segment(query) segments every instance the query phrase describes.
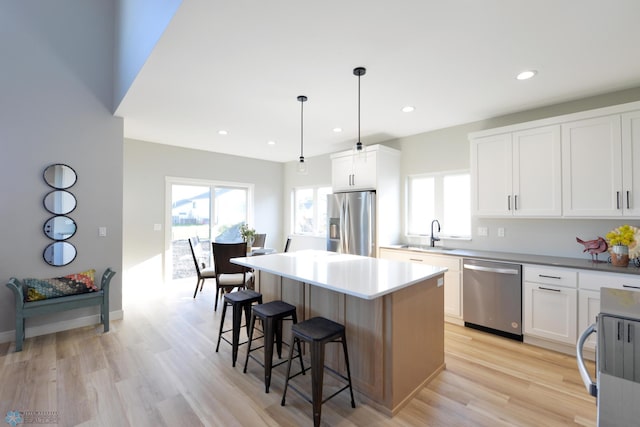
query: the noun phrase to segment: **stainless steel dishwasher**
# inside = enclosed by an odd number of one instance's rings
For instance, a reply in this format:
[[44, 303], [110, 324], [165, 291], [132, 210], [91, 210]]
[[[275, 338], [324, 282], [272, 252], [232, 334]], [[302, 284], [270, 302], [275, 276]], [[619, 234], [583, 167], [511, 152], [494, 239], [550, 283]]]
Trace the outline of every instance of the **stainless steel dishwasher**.
[[522, 290], [521, 265], [516, 264], [470, 259], [463, 259], [463, 317], [465, 326], [493, 333], [510, 338], [522, 341]]

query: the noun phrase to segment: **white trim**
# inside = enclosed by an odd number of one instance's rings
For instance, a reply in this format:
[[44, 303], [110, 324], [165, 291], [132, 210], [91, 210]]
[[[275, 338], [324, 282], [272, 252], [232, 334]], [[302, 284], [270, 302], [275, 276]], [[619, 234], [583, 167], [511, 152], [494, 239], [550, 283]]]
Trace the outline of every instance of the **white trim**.
[[[93, 315], [66, 320], [48, 324], [35, 326], [26, 328], [25, 337], [29, 338], [74, 329], [87, 326], [97, 325], [101, 325], [100, 314]], [[15, 330], [0, 332], [0, 342], [11, 342], [15, 340]], [[123, 310], [110, 311], [110, 321], [123, 319], [124, 314]]]

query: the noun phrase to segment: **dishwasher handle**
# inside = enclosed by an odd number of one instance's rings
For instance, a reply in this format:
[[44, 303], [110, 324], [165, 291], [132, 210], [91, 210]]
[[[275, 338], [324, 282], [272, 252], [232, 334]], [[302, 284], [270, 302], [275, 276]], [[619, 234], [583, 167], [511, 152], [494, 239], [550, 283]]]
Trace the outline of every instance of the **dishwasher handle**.
[[495, 273], [503, 274], [516, 275], [520, 274], [519, 269], [505, 268], [501, 268], [489, 267], [471, 264], [463, 264], [464, 269]]

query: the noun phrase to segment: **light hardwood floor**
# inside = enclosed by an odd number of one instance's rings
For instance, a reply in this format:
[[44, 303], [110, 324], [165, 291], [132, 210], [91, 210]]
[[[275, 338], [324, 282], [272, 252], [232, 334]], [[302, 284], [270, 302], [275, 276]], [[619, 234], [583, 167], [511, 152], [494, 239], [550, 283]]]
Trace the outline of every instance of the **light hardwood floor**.
[[[242, 372], [246, 346], [240, 348], [238, 365], [232, 369], [230, 346], [222, 342], [220, 353], [214, 353], [220, 313], [213, 313], [213, 285], [207, 282], [203, 292], [193, 299], [195, 279], [125, 290], [124, 320], [112, 321], [110, 333], [102, 334], [97, 326], [26, 339], [22, 353], [14, 353], [14, 343], [0, 343], [0, 414], [3, 418], [8, 411], [54, 411], [58, 418], [58, 426], [295, 426], [312, 425], [311, 405], [294, 393], [288, 393], [286, 407], [280, 407], [284, 365], [275, 369], [270, 394], [264, 394], [262, 370], [257, 363], [250, 361], [248, 374]], [[322, 422], [327, 426], [595, 426], [596, 410], [595, 401], [582, 386], [574, 358], [447, 323], [445, 341], [447, 369], [426, 387], [396, 416], [390, 419], [356, 396], [357, 409], [350, 408], [347, 392], [322, 405]]]

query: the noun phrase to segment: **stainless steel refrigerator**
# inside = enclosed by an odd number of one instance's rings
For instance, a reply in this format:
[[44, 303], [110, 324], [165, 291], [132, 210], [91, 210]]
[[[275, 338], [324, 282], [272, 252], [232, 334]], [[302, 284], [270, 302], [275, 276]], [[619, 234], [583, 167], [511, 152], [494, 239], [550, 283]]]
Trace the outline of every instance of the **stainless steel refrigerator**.
[[[600, 310], [595, 323], [588, 327], [580, 336], [577, 346], [577, 357], [580, 374], [589, 393], [597, 398], [597, 426], [602, 427], [618, 427], [637, 426], [640, 421], [640, 291], [606, 288], [601, 288]], [[585, 365], [583, 354], [584, 344], [591, 333], [597, 333], [595, 381], [592, 379]]]
[[327, 208], [328, 219], [327, 236], [327, 251], [375, 257], [376, 241], [376, 224], [375, 211], [376, 193], [372, 191], [363, 191], [361, 192], [353, 192], [337, 193], [328, 195]]

